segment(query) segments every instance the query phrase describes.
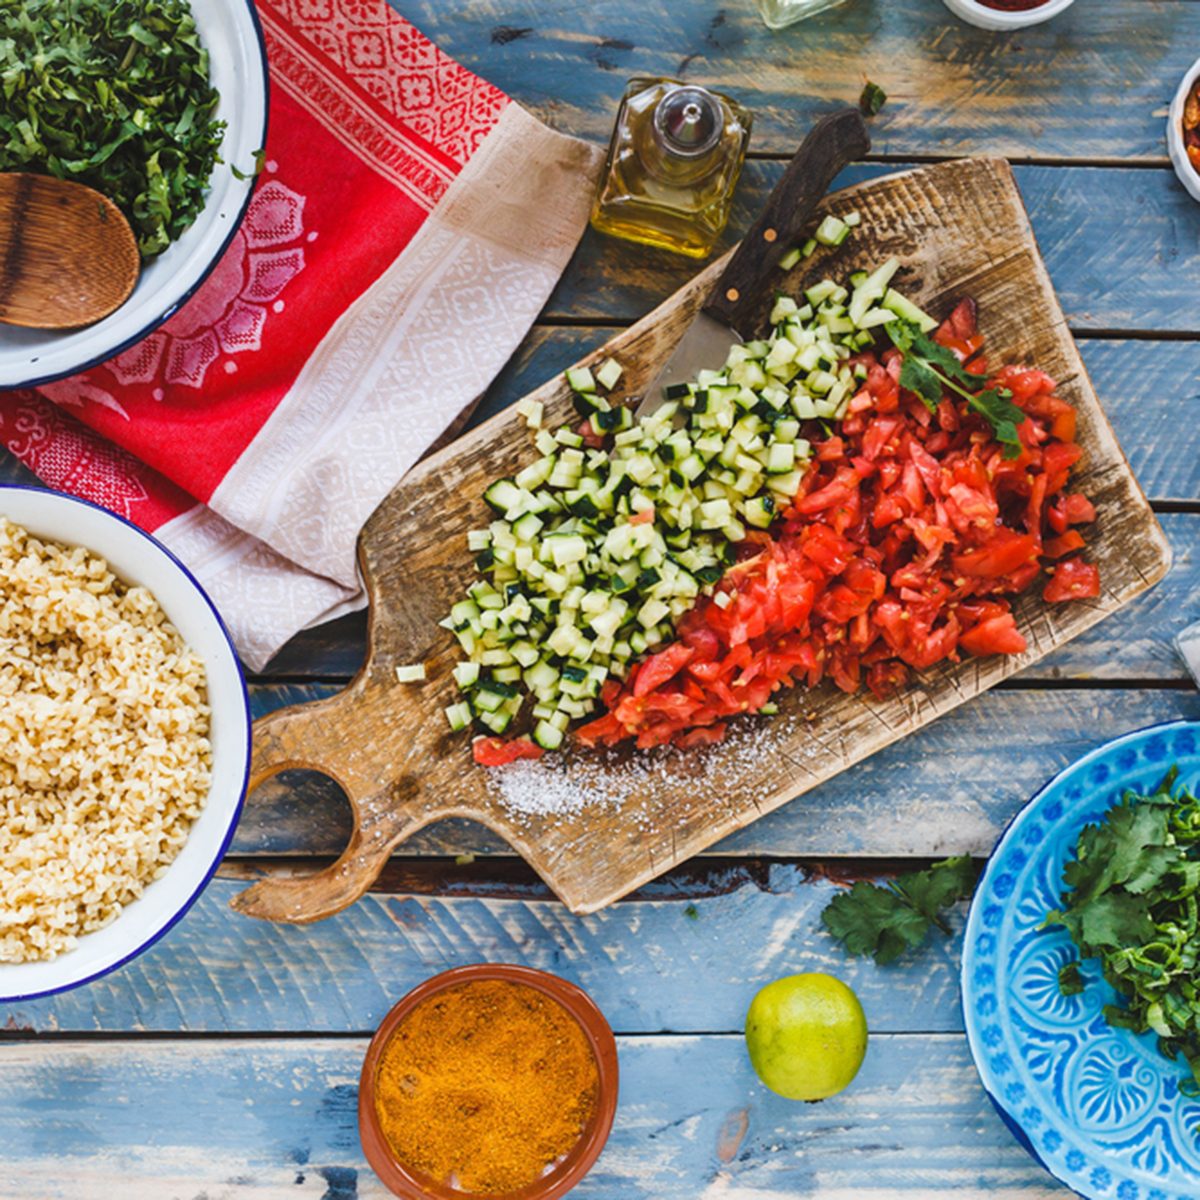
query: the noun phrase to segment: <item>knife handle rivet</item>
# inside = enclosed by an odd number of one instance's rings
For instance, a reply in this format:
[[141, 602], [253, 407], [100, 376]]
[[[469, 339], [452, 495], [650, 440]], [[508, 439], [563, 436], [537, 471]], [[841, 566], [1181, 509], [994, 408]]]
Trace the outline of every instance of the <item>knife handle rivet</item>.
[[739, 298], [740, 294], [737, 288], [730, 287], [726, 293], [726, 299], [731, 302], [736, 302]]
[[763, 231], [763, 240], [769, 243], [773, 243], [777, 238], [777, 231], [773, 228], [769, 228]]

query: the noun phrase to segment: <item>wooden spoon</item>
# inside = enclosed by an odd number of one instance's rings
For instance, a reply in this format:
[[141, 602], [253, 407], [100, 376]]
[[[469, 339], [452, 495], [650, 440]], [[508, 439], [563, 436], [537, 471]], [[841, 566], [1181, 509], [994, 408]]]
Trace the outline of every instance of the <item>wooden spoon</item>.
[[130, 296], [140, 271], [140, 256], [134, 234], [126, 218], [110, 200], [89, 187], [47, 176], [22, 173], [0, 173], [0, 322], [32, 328], [65, 329], [91, 324], [110, 314]]

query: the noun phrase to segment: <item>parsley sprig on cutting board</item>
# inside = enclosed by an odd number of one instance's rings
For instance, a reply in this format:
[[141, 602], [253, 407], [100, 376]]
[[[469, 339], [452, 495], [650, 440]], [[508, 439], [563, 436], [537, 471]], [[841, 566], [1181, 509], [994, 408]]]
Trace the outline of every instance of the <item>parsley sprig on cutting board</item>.
[[132, 224], [143, 257], [157, 255], [188, 228], [203, 207], [208, 180], [217, 158], [224, 125], [213, 118], [219, 96], [209, 83], [209, 61], [186, 0], [24, 0], [20, 4], [0, 5], [0, 171], [24, 171], [48, 174], [89, 185], [115, 202]]
[[1011, 401], [1011, 393], [1003, 388], [986, 388], [987, 377], [969, 371], [952, 351], [933, 340], [916, 325], [905, 321], [894, 321], [886, 326], [889, 337], [903, 355], [899, 385], [920, 396], [932, 413], [936, 411], [945, 390], [950, 390], [968, 401], [969, 407], [985, 418], [991, 426], [996, 440], [1003, 445], [1005, 458], [1015, 458], [1021, 453], [1022, 447], [1017, 428], [1025, 419], [1025, 413]]
[[[1065, 926], [1083, 958], [1099, 958], [1104, 976], [1125, 1002], [1104, 1007], [1104, 1016], [1111, 1026], [1158, 1034], [1160, 1051], [1170, 1059], [1182, 1056], [1194, 1074], [1187, 1090], [1200, 1094], [1200, 800], [1186, 788], [1175, 786], [1178, 772], [1174, 767], [1150, 795], [1129, 794], [1097, 825], [1088, 825], [1079, 836], [1075, 857], [1064, 867], [1062, 907], [1048, 914], [1044, 927]], [[1068, 962], [1059, 978], [1064, 994], [1078, 994], [1083, 987], [1079, 969]]]

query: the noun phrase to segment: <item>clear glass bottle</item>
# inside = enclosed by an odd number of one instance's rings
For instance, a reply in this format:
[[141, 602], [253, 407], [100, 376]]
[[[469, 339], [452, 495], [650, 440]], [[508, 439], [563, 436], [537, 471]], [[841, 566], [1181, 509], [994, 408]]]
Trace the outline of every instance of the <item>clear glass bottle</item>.
[[846, 0], [757, 0], [762, 19], [769, 28], [777, 30], [846, 2]]
[[710, 254], [728, 221], [733, 193], [743, 165], [752, 121], [750, 112], [727, 96], [668, 78], [635, 78], [628, 84], [621, 103], [591, 216], [592, 225], [601, 232], [697, 258]]

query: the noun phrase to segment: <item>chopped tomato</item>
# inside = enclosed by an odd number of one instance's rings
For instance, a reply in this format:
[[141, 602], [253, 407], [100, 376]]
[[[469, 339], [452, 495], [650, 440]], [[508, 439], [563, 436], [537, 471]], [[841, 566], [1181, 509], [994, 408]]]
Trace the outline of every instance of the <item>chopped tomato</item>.
[[645, 660], [637, 670], [633, 686], [634, 696], [640, 698], [672, 679], [686, 663], [690, 661], [695, 651], [689, 646], [681, 642], [676, 642]]
[[1082, 494], [1071, 494], [1064, 497], [1063, 504], [1067, 525], [1087, 524], [1093, 522], [1096, 518], [1096, 510], [1092, 503]]
[[1081, 534], [1075, 530], [1069, 530], [1063, 534], [1047, 539], [1044, 546], [1044, 553], [1048, 557], [1057, 559], [1084, 547], [1085, 543]]
[[606, 444], [605, 435], [597, 433], [594, 429], [590, 419], [584, 419], [576, 429], [577, 434], [582, 438], [585, 445], [592, 449], [602, 449]]
[[1055, 566], [1053, 576], [1043, 591], [1043, 598], [1048, 602], [1058, 602], [1098, 596], [1100, 591], [1100, 581], [1098, 569], [1078, 558], [1064, 560]]
[[[770, 531], [753, 531], [736, 549], [736, 561], [719, 584], [721, 602], [703, 596], [678, 625], [678, 641], [650, 656], [621, 684], [607, 683], [600, 698], [610, 711], [578, 732], [586, 745], [612, 745], [633, 738], [639, 746], [707, 744], [722, 738], [729, 717], [759, 711], [781, 688], [829, 681], [849, 693], [864, 685], [879, 698], [892, 694], [916, 672], [961, 655], [1016, 654], [1027, 649], [1008, 598], [1033, 586], [1047, 561], [1057, 560], [1043, 594], [1049, 602], [1095, 596], [1099, 590], [1099, 572], [1077, 556], [1085, 540], [1074, 527], [1095, 520], [1095, 510], [1085, 497], [1064, 491], [1071, 471], [1083, 455], [1075, 440], [1075, 409], [1055, 395], [1055, 382], [1041, 371], [1006, 367], [991, 377], [1025, 413], [1020, 454], [1008, 459], [985, 420], [957, 395], [944, 395], [935, 414], [899, 384], [903, 356], [893, 351], [855, 356], [867, 375], [835, 437], [805, 430], [816, 451], [790, 504]], [[977, 373], [984, 373], [974, 305], [964, 301], [934, 335]]]
[[708, 726], [692, 729], [676, 738], [675, 744], [682, 748], [686, 748], [722, 742], [726, 732], [726, 726], [723, 722]]
[[474, 761], [479, 765], [486, 767], [493, 767], [505, 765], [521, 759], [539, 759], [545, 751], [530, 740], [522, 738], [507, 740], [497, 737], [482, 737], [476, 739], [473, 744]]
[[994, 578], [1008, 575], [1029, 562], [1036, 554], [1037, 549], [1034, 534], [1018, 534], [1006, 528], [1000, 528], [983, 546], [952, 557], [953, 569], [963, 575], [984, 578]]
[[978, 655], [998, 653], [1003, 654], [1022, 653], [1027, 647], [1026, 640], [1017, 628], [1011, 612], [1005, 612], [985, 620], [963, 633], [959, 642], [962, 648], [970, 653]]

